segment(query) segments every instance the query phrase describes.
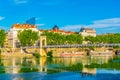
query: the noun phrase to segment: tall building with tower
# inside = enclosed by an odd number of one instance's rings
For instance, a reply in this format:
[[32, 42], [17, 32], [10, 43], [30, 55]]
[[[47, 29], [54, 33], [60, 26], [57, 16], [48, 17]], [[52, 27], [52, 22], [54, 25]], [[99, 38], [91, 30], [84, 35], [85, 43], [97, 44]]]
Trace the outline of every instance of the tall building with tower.
[[36, 18], [34, 17], [32, 18], [31, 18], [26, 21], [26, 24], [35, 25], [36, 23]]

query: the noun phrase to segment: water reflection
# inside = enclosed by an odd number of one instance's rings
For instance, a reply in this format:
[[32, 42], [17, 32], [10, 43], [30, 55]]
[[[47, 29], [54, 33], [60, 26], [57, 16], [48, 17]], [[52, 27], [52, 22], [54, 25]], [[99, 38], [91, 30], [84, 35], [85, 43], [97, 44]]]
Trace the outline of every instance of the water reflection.
[[0, 73], [5, 73], [5, 69], [1, 59], [0, 60]]
[[20, 59], [16, 58], [5, 58], [4, 60], [4, 58], [1, 60], [3, 65], [2, 67], [4, 67], [5, 71], [5, 73], [18, 73], [19, 69], [20, 71], [21, 61], [21, 57]]
[[[24, 73], [31, 74], [28, 72], [38, 72], [37, 74], [43, 75], [42, 74], [46, 75], [57, 74], [63, 73], [68, 74], [68, 73], [71, 74], [75, 73], [82, 77], [93, 76], [97, 76], [99, 72], [97, 72], [101, 70], [99, 69], [106, 69], [102, 71], [109, 70], [109, 69], [112, 70], [120, 70], [120, 60], [119, 62], [120, 58], [118, 57], [113, 58], [105, 57], [82, 57], [72, 58], [74, 57], [68, 58], [46, 58], [48, 57], [34, 58], [35, 57], [27, 58], [28, 57], [20, 58], [10, 57], [8, 58], [4, 58], [0, 59], [0, 73], [6, 73], [6, 74], [8, 73], [13, 74]], [[119, 71], [118, 72], [119, 74]], [[72, 72], [74, 73], [71, 73]]]
[[46, 57], [43, 57], [39, 59], [40, 58], [25, 58], [27, 57], [22, 58], [18, 58], [12, 57], [13, 58], [8, 57], [10, 58], [4, 58], [0, 59], [0, 67], [1, 71], [0, 69], [1, 73], [3, 71], [6, 73], [15, 73], [30, 72], [36, 72], [40, 71], [41, 72], [45, 71], [46, 73], [47, 69], [45, 68], [46, 64], [46, 60], [47, 62]]
[[[4, 58], [0, 60], [0, 63], [1, 69], [5, 69], [5, 72], [8, 73], [12, 73], [27, 72], [48, 72], [47, 70], [53, 69], [55, 70], [60, 69], [64, 70], [65, 69], [69, 71], [69, 70], [72, 71], [72, 70], [75, 71], [75, 70], [81, 72], [83, 68], [83, 72], [85, 67], [86, 69], [89, 65], [90, 68], [90, 66], [96, 64], [94, 65], [102, 64], [106, 64], [104, 63], [108, 64], [109, 58], [107, 57], [86, 57], [70, 58], [48, 58], [44, 57], [38, 58], [25, 58], [27, 57], [22, 58], [18, 58], [12, 57], [14, 58]], [[95, 65], [94, 69], [96, 67]], [[80, 70], [77, 69], [79, 68]]]

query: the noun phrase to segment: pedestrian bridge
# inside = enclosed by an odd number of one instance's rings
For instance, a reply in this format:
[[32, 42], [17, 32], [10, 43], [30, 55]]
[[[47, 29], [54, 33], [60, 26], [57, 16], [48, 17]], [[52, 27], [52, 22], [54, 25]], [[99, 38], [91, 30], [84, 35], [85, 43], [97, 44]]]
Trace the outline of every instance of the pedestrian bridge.
[[[66, 45], [45, 45], [45, 46], [42, 46], [42, 48], [116, 47], [115, 46], [120, 46], [120, 43], [119, 44], [66, 44]], [[40, 48], [40, 46], [29, 46], [27, 48]], [[26, 47], [25, 48], [26, 48]]]
[[91, 46], [98, 47], [109, 47], [120, 46], [120, 43], [113, 43], [105, 44], [101, 43], [97, 44], [70, 44], [58, 45], [60, 44], [56, 45], [47, 45], [46, 38], [46, 36], [40, 36], [40, 45], [38, 46], [34, 46], [34, 47], [42, 49], [43, 48], [73, 48], [86, 47], [93, 47]]
[[119, 44], [72, 44], [60, 45], [50, 45], [42, 46], [42, 48], [71, 48], [69, 47], [74, 48], [77, 47], [75, 48], [80, 47], [94, 47], [92, 46], [97, 47], [109, 47], [120, 46], [120, 42]]

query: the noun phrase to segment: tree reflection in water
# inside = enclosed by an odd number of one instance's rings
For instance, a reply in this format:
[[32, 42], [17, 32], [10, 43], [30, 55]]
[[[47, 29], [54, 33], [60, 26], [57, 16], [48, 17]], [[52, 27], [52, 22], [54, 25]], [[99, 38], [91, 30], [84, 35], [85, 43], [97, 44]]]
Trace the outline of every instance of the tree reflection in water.
[[1, 59], [0, 60], [0, 74], [3, 73], [5, 73], [5, 69]]
[[92, 63], [89, 65], [85, 65], [85, 67], [90, 68], [100, 68], [109, 69], [113, 69], [120, 70], [120, 57], [119, 56], [115, 56], [115, 57], [109, 59], [107, 63], [102, 63], [100, 64], [96, 63]]
[[[83, 76], [90, 75], [95, 75], [96, 73], [97, 68], [108, 69], [115, 69], [120, 70], [120, 57], [115, 57], [111, 59], [105, 58], [106, 59], [102, 58], [88, 58], [90, 57], [82, 58], [83, 57], [79, 58], [49, 58], [45, 57], [35, 58], [28, 58], [24, 57], [26, 58], [15, 59], [11, 58], [12, 59], [0, 59], [0, 73], [5, 73], [6, 71], [10, 74], [12, 70], [14, 70], [13, 72], [15, 72], [16, 69], [16, 72], [16, 73], [20, 73], [35, 72], [44, 72], [48, 74], [54, 74], [62, 72], [73, 72], [82, 74]], [[8, 72], [8, 68], [10, 68], [9, 70]], [[17, 68], [15, 69], [12, 68]], [[13, 65], [14, 63], [14, 67]], [[6, 63], [8, 64], [5, 64]]]
[[[38, 72], [39, 70], [36, 66], [35, 64], [37, 63], [34, 63], [34, 59], [23, 58], [23, 63], [21, 64], [21, 68], [19, 72], [21, 73], [25, 72], [23, 73], [28, 72]], [[39, 61], [37, 58], [36, 61]]]

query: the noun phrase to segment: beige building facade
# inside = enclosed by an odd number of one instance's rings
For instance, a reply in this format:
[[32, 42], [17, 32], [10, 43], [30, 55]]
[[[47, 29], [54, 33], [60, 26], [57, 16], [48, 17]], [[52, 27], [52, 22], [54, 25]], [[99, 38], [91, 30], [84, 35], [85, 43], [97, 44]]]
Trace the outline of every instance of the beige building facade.
[[19, 43], [18, 36], [17, 38], [18, 31], [28, 30], [29, 29], [33, 31], [39, 32], [39, 29], [38, 31], [37, 26], [28, 24], [14, 24], [8, 32], [8, 46], [14, 48], [19, 47], [20, 44]]
[[91, 36], [96, 37], [96, 30], [95, 29], [82, 27], [79, 33], [80, 34], [84, 37]]

